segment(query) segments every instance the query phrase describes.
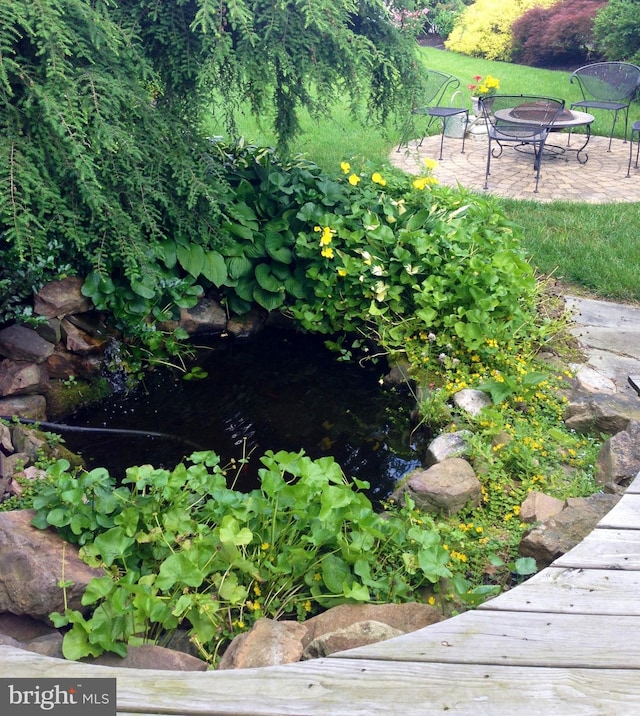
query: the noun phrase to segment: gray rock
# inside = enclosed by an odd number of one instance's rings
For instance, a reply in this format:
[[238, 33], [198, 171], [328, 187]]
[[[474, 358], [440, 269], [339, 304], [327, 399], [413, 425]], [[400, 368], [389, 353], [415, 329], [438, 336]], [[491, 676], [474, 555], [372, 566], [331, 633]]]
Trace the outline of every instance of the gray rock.
[[627, 429], [618, 433], [605, 441], [602, 446], [598, 456], [595, 472], [595, 480], [602, 485], [628, 485], [640, 471], [640, 421], [631, 421], [628, 425]]
[[106, 652], [97, 657], [81, 659], [84, 663], [113, 667], [126, 668], [178, 671], [207, 671], [207, 663], [202, 660], [187, 654], [151, 644], [144, 644], [139, 646], [128, 646], [126, 657], [121, 657], [115, 654]]
[[478, 415], [481, 411], [492, 403], [490, 396], [486, 393], [482, 391], [474, 389], [464, 389], [454, 394], [453, 399], [454, 403], [460, 408], [473, 416]]
[[38, 420], [47, 420], [46, 410], [47, 406], [46, 399], [43, 395], [26, 395], [24, 396], [15, 396], [0, 398], [0, 416], [7, 416], [9, 417], [18, 416], [29, 419]]
[[618, 394], [614, 395], [598, 394], [593, 393], [587, 396], [580, 395], [570, 399], [566, 407], [564, 419], [567, 427], [583, 434], [602, 434], [613, 435], [626, 429], [631, 420], [640, 421], [640, 399]]
[[450, 458], [425, 470], [416, 470], [403, 479], [393, 495], [394, 500], [401, 500], [405, 493], [409, 493], [418, 508], [431, 512], [454, 514], [470, 503], [475, 506], [480, 505], [481, 495], [481, 484], [469, 463], [461, 458]]
[[302, 656], [303, 660], [325, 657], [331, 654], [390, 639], [404, 634], [405, 633], [381, 622], [372, 620], [368, 621], [357, 622], [347, 627], [322, 635], [315, 639], [306, 647]]
[[464, 456], [468, 454], [468, 443], [473, 434], [470, 430], [462, 430], [457, 432], [443, 433], [434, 439], [429, 445], [427, 451], [427, 460], [431, 463], [438, 463], [450, 458]]
[[35, 330], [27, 327], [14, 324], [0, 330], [0, 354], [13, 360], [20, 361], [28, 361], [36, 363], [43, 363], [52, 352], [55, 346], [42, 338]]
[[197, 305], [190, 309], [181, 308], [180, 313], [180, 318], [179, 325], [190, 335], [205, 334], [219, 334], [225, 329], [227, 321], [226, 312], [219, 303], [212, 299], [208, 298], [202, 298]]
[[568, 367], [575, 373], [575, 386], [574, 390], [581, 393], [599, 393], [612, 395], [616, 393], [617, 389], [614, 381], [589, 366], [582, 364], [572, 364]]

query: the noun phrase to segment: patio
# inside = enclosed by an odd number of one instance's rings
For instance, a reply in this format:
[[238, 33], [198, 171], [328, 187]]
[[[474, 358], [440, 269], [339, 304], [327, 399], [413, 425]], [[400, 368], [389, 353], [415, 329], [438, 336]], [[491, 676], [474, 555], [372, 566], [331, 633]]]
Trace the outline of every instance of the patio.
[[[629, 157], [629, 143], [619, 139], [612, 140], [611, 152], [607, 151], [610, 138], [592, 135], [586, 151], [589, 160], [582, 165], [576, 160], [575, 151], [558, 156], [545, 156], [542, 162], [539, 189], [535, 194], [535, 175], [532, 158], [524, 156], [507, 145], [501, 157], [492, 160], [488, 191], [483, 190], [487, 157], [487, 140], [485, 134], [472, 132], [467, 135], [464, 154], [461, 153], [462, 138], [444, 137], [443, 158], [433, 173], [442, 185], [456, 187], [460, 185], [471, 190], [508, 198], [531, 200], [542, 202], [559, 201], [571, 201], [587, 203], [640, 202], [640, 168], [636, 169], [632, 164], [630, 178], [626, 176]], [[399, 151], [394, 147], [390, 155], [391, 164], [411, 174], [423, 175], [425, 158], [438, 159], [440, 148], [440, 134], [425, 138], [420, 147], [419, 140], [411, 141]], [[553, 144], [566, 144], [569, 134], [563, 131], [553, 138]], [[575, 134], [571, 139], [571, 147], [579, 147], [585, 136]]]

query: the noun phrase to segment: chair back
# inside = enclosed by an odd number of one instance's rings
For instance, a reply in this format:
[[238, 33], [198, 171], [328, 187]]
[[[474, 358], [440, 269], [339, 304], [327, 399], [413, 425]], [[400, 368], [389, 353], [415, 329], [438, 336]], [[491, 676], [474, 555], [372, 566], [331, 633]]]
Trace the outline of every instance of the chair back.
[[420, 84], [414, 93], [412, 100], [412, 110], [420, 113], [420, 109], [437, 107], [441, 105], [446, 97], [460, 86], [460, 82], [458, 78], [452, 75], [432, 69], [428, 69], [421, 79]]
[[564, 100], [530, 95], [495, 95], [480, 99], [481, 114], [485, 118], [490, 136], [498, 137], [502, 141], [539, 141], [542, 136], [547, 136], [564, 111], [565, 104]]
[[581, 91], [584, 100], [593, 100], [607, 102], [613, 102], [630, 104], [635, 97], [640, 85], [640, 67], [634, 64], [623, 62], [598, 62], [578, 68], [570, 75], [570, 82], [577, 82]]

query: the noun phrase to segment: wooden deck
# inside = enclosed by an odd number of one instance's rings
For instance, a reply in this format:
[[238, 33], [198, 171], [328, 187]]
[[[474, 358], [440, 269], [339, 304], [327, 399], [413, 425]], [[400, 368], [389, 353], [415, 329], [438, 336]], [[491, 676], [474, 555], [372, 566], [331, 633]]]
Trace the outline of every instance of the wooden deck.
[[62, 678], [117, 677], [118, 715], [144, 714], [261, 716], [266, 715], [371, 716], [375, 714], [501, 716], [574, 715], [623, 716], [640, 714], [640, 474], [617, 505], [582, 543], [520, 586], [467, 613], [398, 638], [320, 659], [287, 666], [230, 671], [174, 672], [96, 667], [46, 657], [0, 645], [0, 676], [14, 678], [32, 676]]

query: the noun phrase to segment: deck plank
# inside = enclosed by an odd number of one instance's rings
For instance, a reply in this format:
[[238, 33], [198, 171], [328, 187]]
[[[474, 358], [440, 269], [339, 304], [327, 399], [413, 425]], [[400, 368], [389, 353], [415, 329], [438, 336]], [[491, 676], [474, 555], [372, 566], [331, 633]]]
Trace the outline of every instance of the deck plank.
[[436, 663], [510, 665], [514, 666], [592, 668], [596, 663], [601, 669], [615, 668], [640, 669], [640, 617], [626, 617], [623, 624], [618, 616], [508, 612], [497, 613], [488, 610], [470, 612], [403, 636], [332, 655], [338, 658], [380, 659], [394, 661], [426, 661]]
[[597, 528], [575, 547], [554, 561], [553, 567], [600, 569], [640, 570], [640, 530], [622, 530], [603, 528]]
[[552, 613], [594, 614], [629, 616], [640, 616], [640, 572], [633, 571], [598, 569], [572, 569], [551, 567], [546, 568], [515, 588], [507, 591], [479, 606], [477, 610], [510, 611], [530, 611]]
[[162, 714], [169, 716], [293, 716], [372, 716], [394, 714], [417, 716], [445, 713], [449, 716], [512, 716], [519, 708], [529, 716], [548, 716], [552, 714], [570, 714], [574, 716], [630, 715], [640, 713], [640, 690], [629, 687], [637, 682], [638, 672], [630, 669], [537, 668], [532, 676], [532, 669], [515, 666], [469, 665], [379, 661], [343, 658], [320, 659], [286, 666], [236, 671], [200, 672], [168, 672], [91, 666], [44, 657], [4, 646], [0, 648], [2, 672], [10, 662], [12, 677], [32, 676], [36, 667], [40, 676], [58, 678], [117, 677], [118, 713], [122, 716]]
[[640, 530], [640, 494], [630, 493], [626, 493], [614, 507], [610, 512], [601, 519], [597, 526], [600, 528], [619, 529]]

